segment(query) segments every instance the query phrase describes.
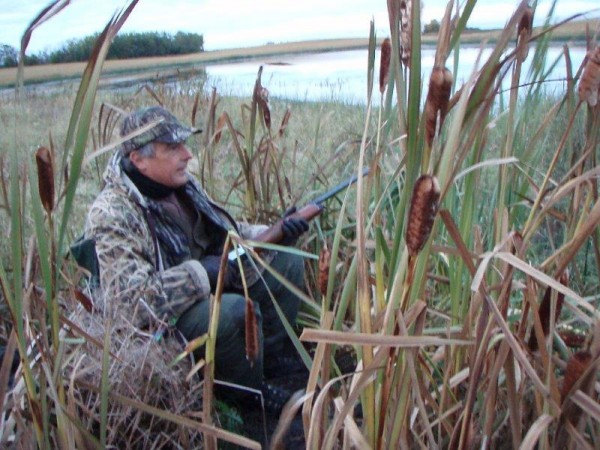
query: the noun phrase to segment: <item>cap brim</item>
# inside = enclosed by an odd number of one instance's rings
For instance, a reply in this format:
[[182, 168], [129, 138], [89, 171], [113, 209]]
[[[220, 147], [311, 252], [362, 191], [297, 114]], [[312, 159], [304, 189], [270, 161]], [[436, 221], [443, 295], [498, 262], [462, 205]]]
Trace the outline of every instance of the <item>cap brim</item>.
[[174, 130], [170, 130], [170, 132], [167, 132], [162, 135], [155, 138], [154, 140], [158, 142], [169, 144], [184, 142], [191, 136], [202, 132], [202, 129], [198, 128], [182, 127], [178, 127]]

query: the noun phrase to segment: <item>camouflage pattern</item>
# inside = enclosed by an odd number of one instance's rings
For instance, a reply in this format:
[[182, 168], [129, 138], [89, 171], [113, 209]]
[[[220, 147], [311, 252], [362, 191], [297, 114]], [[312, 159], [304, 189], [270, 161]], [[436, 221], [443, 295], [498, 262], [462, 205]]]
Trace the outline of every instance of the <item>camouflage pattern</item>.
[[153, 141], [169, 144], [184, 142], [192, 135], [201, 132], [201, 129], [191, 128], [180, 123], [178, 119], [171, 113], [165, 109], [159, 106], [154, 106], [141, 109], [134, 112], [125, 117], [122, 123], [120, 131], [122, 137], [133, 135], [120, 145], [120, 151], [125, 157], [134, 150], [138, 149]]
[[[182, 238], [165, 217], [166, 213], [158, 203], [142, 195], [120, 166], [121, 152], [116, 151], [104, 174], [106, 186], [94, 202], [88, 214], [85, 227], [85, 237], [95, 239], [100, 273], [100, 297], [106, 313], [122, 315], [137, 327], [144, 327], [155, 320], [168, 321], [177, 318], [194, 303], [210, 297], [210, 285], [205, 268], [196, 260], [190, 259], [184, 245], [172, 245]], [[223, 242], [229, 230], [233, 230], [244, 239], [252, 239], [267, 227], [235, 222], [227, 213], [211, 201], [196, 180], [190, 176], [185, 188], [196, 209], [218, 224], [211, 232], [211, 237]], [[148, 222], [148, 217], [154, 223], [151, 228]], [[259, 274], [254, 273], [253, 280], [258, 279]], [[273, 255], [266, 259], [271, 260]]]

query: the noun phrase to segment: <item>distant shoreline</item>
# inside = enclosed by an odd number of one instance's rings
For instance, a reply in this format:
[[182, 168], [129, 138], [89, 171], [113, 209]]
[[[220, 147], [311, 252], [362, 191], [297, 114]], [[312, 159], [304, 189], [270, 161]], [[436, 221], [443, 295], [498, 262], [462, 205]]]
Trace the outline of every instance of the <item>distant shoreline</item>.
[[[197, 70], [203, 66], [214, 64], [223, 64], [291, 54], [305, 54], [368, 48], [368, 38], [354, 38], [352, 39], [333, 39], [271, 44], [251, 47], [209, 51], [185, 55], [105, 61], [103, 68], [103, 78], [107, 83], [113, 78], [126, 75], [132, 78], [167, 77], [173, 73]], [[24, 67], [24, 85], [53, 81], [79, 79], [87, 62], [72, 63], [54, 64]], [[566, 23], [553, 32], [553, 42], [558, 44], [569, 42], [585, 46], [586, 25], [593, 29], [598, 26], [600, 19], [591, 19]], [[486, 30], [484, 31], [468, 31], [463, 34], [461, 44], [479, 45], [486, 40], [492, 43], [497, 39], [502, 30]], [[17, 68], [0, 69], [0, 88], [14, 88], [17, 77]], [[422, 45], [436, 45], [437, 34], [426, 34], [422, 36]], [[379, 44], [382, 38], [378, 38]]]

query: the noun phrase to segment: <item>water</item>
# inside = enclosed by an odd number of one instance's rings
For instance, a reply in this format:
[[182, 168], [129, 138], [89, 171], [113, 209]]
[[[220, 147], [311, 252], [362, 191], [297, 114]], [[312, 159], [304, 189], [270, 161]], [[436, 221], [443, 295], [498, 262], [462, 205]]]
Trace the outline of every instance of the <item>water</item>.
[[[211, 65], [206, 68], [208, 79], [207, 87], [216, 87], [220, 95], [251, 96], [259, 68], [263, 64], [262, 85], [269, 90], [271, 97], [303, 101], [334, 101], [355, 104], [367, 104], [367, 49], [299, 55], [279, 56], [260, 61], [252, 61], [227, 64]], [[461, 47], [460, 54], [460, 64], [455, 77], [457, 83], [462, 84], [478, 66], [478, 60], [485, 61], [491, 50], [481, 53], [479, 47]], [[559, 93], [565, 89], [566, 64], [563, 56], [558, 62], [547, 78], [552, 81], [545, 82], [545, 89], [549, 92]], [[422, 51], [422, 73], [428, 78], [434, 63], [435, 49], [427, 48]], [[585, 55], [585, 48], [581, 47], [570, 48], [573, 71], [576, 72]], [[563, 46], [554, 46], [549, 49], [547, 56], [547, 68], [563, 51]], [[378, 101], [378, 68], [379, 54], [376, 55], [374, 101]], [[533, 58], [534, 49], [532, 47], [522, 72], [524, 80]], [[449, 67], [452, 71], [453, 60], [452, 54], [448, 61]]]

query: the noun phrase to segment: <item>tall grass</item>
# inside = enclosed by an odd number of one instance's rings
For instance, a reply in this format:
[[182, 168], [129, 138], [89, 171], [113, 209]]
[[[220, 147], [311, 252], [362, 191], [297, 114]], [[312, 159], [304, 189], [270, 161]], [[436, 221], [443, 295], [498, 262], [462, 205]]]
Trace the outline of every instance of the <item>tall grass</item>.
[[[221, 429], [213, 416], [211, 352], [216, 320], [204, 340], [182, 349], [169, 339], [164, 345], [124, 324], [107, 323], [67, 253], [68, 244], [80, 231], [87, 206], [102, 184], [101, 175], [117, 121], [124, 112], [147, 103], [160, 103], [205, 130], [194, 146], [199, 164], [193, 170], [213, 197], [226, 204], [241, 219], [271, 222], [290, 206], [307, 201], [338, 180], [369, 166], [371, 172], [343, 196], [331, 201], [297, 251], [307, 257], [307, 287], [300, 321], [305, 327], [296, 346], [315, 345], [313, 353], [302, 353], [311, 370], [305, 393], [281, 420], [282, 433], [273, 438], [277, 446], [294, 411], [301, 409], [307, 448], [597, 448], [600, 440], [598, 386], [600, 328], [597, 310], [600, 260], [597, 150], [600, 110], [580, 80], [596, 80], [591, 74], [594, 53], [579, 67], [568, 66], [567, 90], [559, 96], [547, 96], [543, 89], [548, 71], [547, 51], [553, 27], [550, 15], [541, 31], [531, 31], [537, 5], [522, 1], [463, 86], [451, 76], [460, 62], [460, 43], [476, 0], [467, 0], [460, 9], [451, 1], [441, 22], [433, 73], [421, 73], [420, 1], [388, 1], [390, 31], [381, 62], [375, 60], [376, 35], [372, 24], [367, 66], [369, 99], [378, 94], [382, 100], [363, 109], [336, 104], [288, 104], [270, 98], [258, 72], [254, 91], [245, 99], [225, 99], [214, 91], [204, 94], [202, 83], [182, 92], [163, 86], [144, 87], [133, 95], [96, 92], [106, 48], [137, 2], [115, 15], [99, 39], [77, 94], [68, 99], [71, 111], [63, 130], [51, 127], [33, 143], [19, 132], [37, 116], [37, 99], [18, 94], [11, 107], [12, 137], [4, 137], [2, 199], [11, 235], [0, 264], [0, 282], [10, 318], [3, 323], [9, 351], [17, 347], [22, 366], [11, 392], [0, 386], [0, 445], [28, 448], [84, 448], [165, 446], [216, 447], [216, 438], [257, 449], [258, 443]], [[355, 372], [340, 374], [335, 356], [339, 346], [352, 349], [358, 359]], [[192, 367], [174, 357], [206, 343], [208, 359]], [[56, 1], [33, 22], [29, 32], [69, 2]], [[9, 356], [0, 368], [0, 380], [6, 384]], [[130, 383], [132, 370], [149, 383]], [[533, 60], [528, 74], [520, 69], [525, 58]], [[64, 95], [43, 108], [52, 113]], [[250, 245], [232, 236], [232, 245]], [[194, 374], [202, 369], [204, 382]]]

